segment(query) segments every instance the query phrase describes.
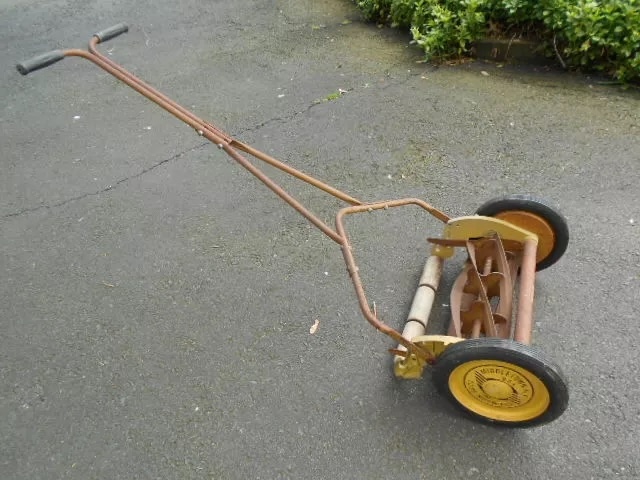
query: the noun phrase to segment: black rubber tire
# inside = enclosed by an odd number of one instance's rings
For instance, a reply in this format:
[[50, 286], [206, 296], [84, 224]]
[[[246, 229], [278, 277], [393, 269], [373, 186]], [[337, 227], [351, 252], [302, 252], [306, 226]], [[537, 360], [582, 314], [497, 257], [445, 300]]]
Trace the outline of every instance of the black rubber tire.
[[544, 258], [537, 263], [536, 269], [539, 271], [549, 267], [556, 263], [564, 254], [568, 246], [570, 237], [568, 225], [566, 219], [557, 209], [553, 207], [546, 201], [530, 195], [515, 194], [493, 199], [488, 201], [477, 209], [476, 214], [484, 216], [492, 217], [504, 212], [513, 211], [525, 211], [540, 216], [549, 224], [553, 231], [555, 236], [555, 241], [552, 251]]
[[[567, 382], [560, 368], [553, 363], [547, 360], [541, 351], [533, 347], [510, 340], [494, 338], [478, 338], [463, 341], [450, 345], [437, 360], [434, 366], [432, 378], [436, 388], [443, 395], [457, 408], [463, 411], [473, 419], [488, 424], [520, 428], [526, 428], [546, 424], [560, 417], [567, 408], [569, 400], [569, 391]], [[450, 389], [449, 380], [452, 373], [456, 368], [465, 363], [479, 360], [506, 362], [517, 366], [536, 376], [543, 383], [549, 394], [550, 403], [544, 412], [537, 417], [523, 421], [505, 421], [489, 418], [474, 412], [459, 402]]]

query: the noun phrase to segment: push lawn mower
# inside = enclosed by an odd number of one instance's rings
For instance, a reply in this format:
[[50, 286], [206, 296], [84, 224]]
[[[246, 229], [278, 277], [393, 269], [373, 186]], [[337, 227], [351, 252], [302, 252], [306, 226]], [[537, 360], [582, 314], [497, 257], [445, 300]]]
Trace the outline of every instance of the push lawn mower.
[[[369, 323], [399, 344], [389, 351], [394, 355], [394, 375], [409, 379], [420, 378], [426, 365], [432, 365], [435, 385], [452, 403], [478, 420], [516, 427], [535, 426], [554, 420], [564, 412], [568, 403], [568, 387], [560, 369], [540, 351], [531, 346], [534, 293], [536, 271], [549, 267], [559, 260], [566, 250], [569, 239], [568, 227], [562, 215], [544, 201], [526, 195], [514, 195], [492, 200], [479, 207], [475, 215], [452, 218], [420, 199], [408, 198], [369, 203], [363, 202], [304, 173], [234, 138], [170, 99], [99, 52], [97, 45], [128, 31], [127, 25], [120, 24], [94, 34], [87, 49], [55, 50], [16, 65], [23, 76], [71, 56], [87, 59], [166, 110], [224, 151], [332, 240], [340, 246], [362, 312]], [[369, 305], [345, 227], [345, 217], [365, 212], [409, 206], [417, 206], [443, 223], [442, 236], [427, 239], [431, 247], [402, 333], [381, 321]], [[248, 160], [246, 155], [270, 165], [347, 203], [337, 214], [335, 229], [326, 224]], [[447, 335], [424, 335], [442, 273], [444, 261], [452, 257], [456, 249], [465, 249], [469, 257], [453, 285], [450, 297], [451, 320]]]

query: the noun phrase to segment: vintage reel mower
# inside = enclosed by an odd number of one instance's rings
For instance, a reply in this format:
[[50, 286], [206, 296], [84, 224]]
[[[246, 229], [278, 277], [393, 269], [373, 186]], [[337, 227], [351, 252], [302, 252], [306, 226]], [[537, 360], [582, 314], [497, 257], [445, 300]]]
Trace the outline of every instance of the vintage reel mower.
[[[260, 151], [235, 139], [217, 127], [205, 121], [135, 76], [96, 49], [99, 44], [128, 31], [127, 25], [120, 24], [93, 35], [87, 49], [56, 50], [18, 64], [17, 69], [23, 75], [48, 66], [70, 56], [83, 58], [90, 61], [178, 118], [221, 149], [341, 247], [363, 316], [376, 328], [391, 337], [399, 345], [393, 349], [395, 375], [408, 379], [420, 378], [426, 365], [433, 365], [433, 379], [437, 388], [457, 406], [478, 420], [516, 427], [534, 426], [554, 420], [565, 411], [568, 401], [568, 387], [560, 369], [540, 351], [530, 346], [533, 320], [535, 272], [553, 265], [565, 252], [569, 238], [567, 225], [562, 215], [544, 201], [529, 196], [515, 195], [489, 201], [480, 207], [475, 215], [452, 218], [420, 199], [408, 198], [376, 202], [363, 202]], [[429, 238], [431, 253], [427, 260], [402, 334], [383, 322], [369, 306], [344, 223], [345, 216], [411, 205], [417, 206], [444, 223], [441, 237]], [[327, 224], [305, 207], [257, 167], [247, 156], [270, 165], [339, 199], [348, 205], [337, 212], [335, 229]], [[446, 335], [424, 335], [442, 273], [444, 261], [452, 257], [456, 249], [465, 249], [469, 257], [451, 290], [451, 323]]]

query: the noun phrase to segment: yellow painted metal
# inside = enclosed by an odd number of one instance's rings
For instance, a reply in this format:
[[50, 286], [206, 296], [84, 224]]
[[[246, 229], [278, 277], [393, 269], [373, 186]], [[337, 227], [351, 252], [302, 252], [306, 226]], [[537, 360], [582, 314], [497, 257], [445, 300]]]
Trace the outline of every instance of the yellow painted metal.
[[[414, 354], [410, 354], [404, 357], [400, 356], [396, 356], [394, 360], [394, 372], [397, 377], [405, 379], [418, 379], [422, 377], [423, 371], [426, 364], [425, 360], [418, 357]], [[463, 340], [462, 338], [442, 335], [422, 335], [413, 338], [412, 342], [426, 350], [436, 358], [444, 352], [449, 345]]]
[[437, 256], [443, 259], [451, 258], [454, 254], [456, 249], [450, 246], [439, 245], [435, 245], [432, 249], [432, 255]]
[[412, 342], [423, 348], [436, 357], [440, 356], [446, 349], [449, 345], [465, 340], [462, 338], [453, 336], [441, 335], [424, 335], [412, 338]]
[[454, 369], [449, 376], [449, 389], [458, 402], [470, 411], [488, 419], [505, 422], [525, 422], [541, 416], [548, 408], [550, 404], [550, 394], [544, 383], [533, 373], [517, 365], [508, 362], [493, 360], [474, 360], [462, 364]]
[[520, 227], [508, 221], [498, 218], [475, 215], [455, 218], [449, 221], [444, 228], [443, 238], [451, 240], [465, 240], [476, 238], [491, 237], [498, 234], [503, 241], [507, 240], [522, 243], [528, 239], [533, 239], [537, 241], [538, 237], [536, 233]]
[[426, 362], [424, 359], [420, 358], [414, 354], [408, 354], [404, 357], [399, 355], [394, 356], [394, 373], [398, 378], [409, 379], [421, 379]]

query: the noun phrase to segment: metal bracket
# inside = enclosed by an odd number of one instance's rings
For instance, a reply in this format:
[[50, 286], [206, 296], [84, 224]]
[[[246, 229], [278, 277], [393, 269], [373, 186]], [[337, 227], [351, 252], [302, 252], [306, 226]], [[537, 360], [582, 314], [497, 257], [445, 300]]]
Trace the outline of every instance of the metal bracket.
[[[405, 379], [418, 379], [422, 377], [423, 371], [425, 366], [428, 362], [409, 352], [404, 352], [397, 350], [391, 351], [397, 355], [394, 362], [394, 372], [397, 377]], [[449, 345], [465, 340], [463, 338], [441, 335], [423, 335], [412, 338], [412, 343], [419, 346], [428, 352], [434, 360], [444, 352]]]
[[450, 220], [444, 227], [443, 238], [449, 240], [453, 240], [466, 241], [470, 239], [481, 238], [489, 238], [493, 237], [497, 234], [503, 241], [514, 241], [523, 244], [528, 239], [538, 239], [537, 235], [525, 229], [518, 227], [513, 224], [496, 218], [475, 215], [455, 218]]

